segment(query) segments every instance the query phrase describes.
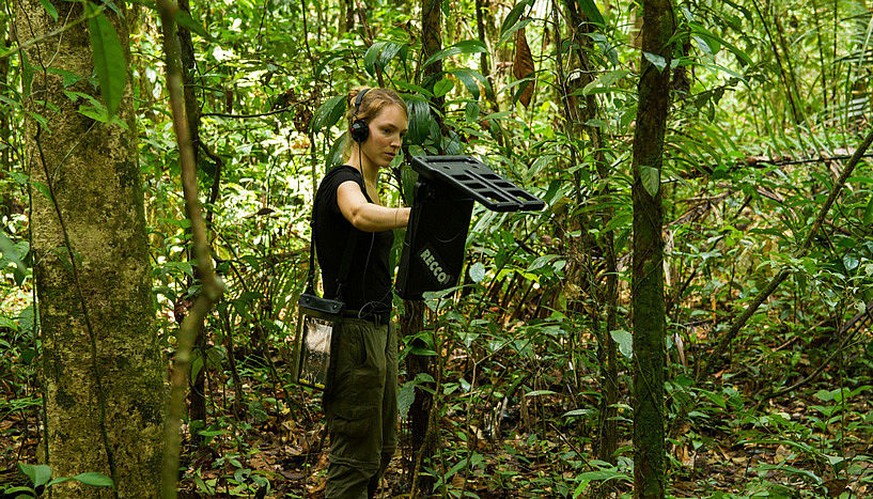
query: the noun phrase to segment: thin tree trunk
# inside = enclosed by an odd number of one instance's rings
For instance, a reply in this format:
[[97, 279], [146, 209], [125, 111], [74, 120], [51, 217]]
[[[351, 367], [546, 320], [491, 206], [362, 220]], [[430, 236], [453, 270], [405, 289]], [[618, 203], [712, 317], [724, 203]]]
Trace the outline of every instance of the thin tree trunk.
[[175, 498], [181, 437], [179, 432], [184, 410], [185, 393], [191, 366], [191, 351], [207, 314], [222, 296], [224, 289], [223, 283], [216, 275], [208, 242], [206, 225], [198, 197], [194, 148], [185, 114], [185, 105], [179, 43], [176, 33], [175, 19], [179, 7], [171, 0], [159, 0], [158, 5], [161, 15], [163, 32], [162, 36], [166, 60], [167, 82], [175, 132], [179, 149], [186, 213], [191, 224], [193, 248], [196, 266], [201, 278], [202, 288], [188, 314], [183, 321], [180, 329], [171, 377], [170, 403], [165, 428], [165, 439], [166, 447], [163, 465], [162, 498]]
[[[157, 497], [162, 449], [161, 434], [166, 396], [164, 385], [165, 362], [155, 329], [155, 314], [131, 90], [127, 85], [116, 115], [128, 128], [96, 122], [78, 113], [78, 105], [65, 95], [65, 89], [100, 97], [86, 79], [64, 89], [62, 77], [47, 73], [47, 66], [87, 77], [94, 71], [87, 21], [68, 25], [62, 36], [48, 36], [68, 21], [78, 21], [84, 14], [83, 3], [55, 2], [59, 20], [50, 18], [40, 0], [17, 1], [16, 31], [19, 44], [40, 39], [24, 51], [36, 70], [25, 106], [30, 113], [42, 115], [51, 124], [49, 129], [30, 119], [25, 125], [27, 163], [33, 188], [31, 219], [32, 246], [42, 345], [41, 374], [45, 400], [46, 461], [56, 477], [99, 471], [115, 480], [116, 489], [88, 487], [72, 481], [52, 486], [52, 497]], [[107, 8], [103, 12], [112, 23], [124, 48], [128, 47], [126, 19]]]
[[[180, 26], [177, 30], [182, 68], [182, 82], [185, 100], [185, 114], [190, 132], [195, 164], [199, 164], [199, 143], [200, 109], [194, 91], [194, 81], [196, 70], [196, 61], [192, 38], [190, 31]], [[202, 367], [192, 381], [189, 399], [189, 421], [201, 421], [201, 427], [205, 427], [207, 418], [206, 399], [206, 378], [209, 366], [206, 351], [207, 344], [205, 331], [201, 330], [198, 336], [196, 347], [198, 354], [202, 360]], [[192, 431], [190, 437], [192, 442], [199, 446], [204, 440], [198, 431]], [[190, 14], [189, 0], [179, 0], [179, 9]], [[194, 279], [200, 278], [195, 269]], [[207, 220], [211, 219], [211, 211], [207, 215]], [[194, 429], [201, 428], [195, 425]]]
[[641, 57], [641, 77], [639, 85], [639, 101], [633, 147], [633, 271], [632, 284], [634, 391], [634, 496], [640, 498], [662, 498], [665, 494], [665, 323], [662, 223], [662, 190], [659, 185], [669, 101], [670, 64], [672, 49], [669, 41], [675, 29], [671, 0], [643, 0], [642, 52], [662, 57], [666, 65], [660, 69], [646, 57]]
[[[600, 248], [605, 261], [605, 279], [603, 293], [598, 292], [605, 311], [605, 331], [598, 327], [598, 357], [600, 369], [601, 394], [598, 422], [598, 431], [594, 445], [597, 458], [609, 462], [615, 462], [614, 454], [618, 444], [618, 428], [616, 419], [619, 394], [618, 385], [618, 361], [615, 343], [609, 333], [617, 328], [618, 278], [614, 234], [607, 230], [596, 243]], [[592, 26], [582, 14], [576, 0], [566, 0], [571, 32], [576, 46], [575, 69], [580, 70], [580, 77], [567, 85], [566, 97], [575, 129], [572, 133], [574, 137], [585, 135], [589, 137], [597, 171], [603, 186], [599, 195], [607, 201], [612, 192], [609, 180], [611, 176], [604, 153], [604, 141], [600, 127], [586, 125], [589, 121], [600, 116], [599, 105], [594, 95], [589, 95], [580, 103], [570, 96], [593, 80], [593, 71], [587, 54], [594, 49], [590, 34]], [[610, 227], [615, 212], [607, 202], [606, 207], [599, 212], [597, 224], [601, 227]], [[599, 306], [592, 319], [599, 322], [602, 318]], [[577, 188], [577, 203], [583, 202], [581, 192]], [[560, 32], [556, 26], [556, 34]], [[558, 41], [557, 46], [563, 45]]]
[[[415, 483], [417, 475], [416, 470], [432, 456], [435, 449], [435, 442], [431, 442], [426, 436], [436, 434], [429, 431], [430, 414], [433, 409], [433, 395], [423, 390], [416, 390], [414, 400], [409, 411], [409, 417], [412, 436], [412, 458], [408, 469], [411, 482], [411, 490], [416, 491], [419, 485], [426, 494], [432, 489], [433, 477], [422, 478], [420, 485]], [[421, 0], [422, 16], [422, 63], [441, 49], [441, 17], [440, 2], [436, 0]], [[422, 301], [405, 300], [404, 304], [405, 314], [401, 319], [401, 333], [404, 337], [417, 335], [423, 327], [424, 305]], [[436, 380], [434, 363], [430, 357], [424, 356], [410, 355], [406, 357], [407, 375], [410, 380], [415, 379], [418, 374], [427, 374]], [[421, 77], [421, 84], [433, 88], [434, 77], [442, 73], [442, 62], [438, 61], [421, 69], [417, 77]], [[441, 115], [443, 100], [435, 99], [431, 104]], [[414, 339], [411, 347], [426, 348], [422, 340]]]

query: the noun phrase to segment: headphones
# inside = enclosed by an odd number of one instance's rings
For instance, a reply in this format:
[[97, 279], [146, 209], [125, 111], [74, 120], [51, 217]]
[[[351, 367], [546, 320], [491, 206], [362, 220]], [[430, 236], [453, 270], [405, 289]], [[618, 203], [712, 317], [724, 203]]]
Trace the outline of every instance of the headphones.
[[367, 121], [357, 117], [364, 95], [371, 89], [365, 88], [357, 95], [355, 102], [355, 107], [353, 115], [353, 120], [350, 131], [350, 134], [353, 140], [357, 143], [362, 143], [369, 137], [369, 127]]

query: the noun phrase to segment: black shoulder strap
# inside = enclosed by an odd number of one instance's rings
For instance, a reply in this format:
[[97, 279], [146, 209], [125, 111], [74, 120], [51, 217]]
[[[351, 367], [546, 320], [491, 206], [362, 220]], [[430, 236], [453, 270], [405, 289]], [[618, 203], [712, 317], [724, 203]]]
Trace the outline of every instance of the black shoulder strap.
[[[342, 289], [348, 275], [357, 240], [357, 231], [351, 226], [347, 243], [343, 255], [337, 279], [337, 298], [342, 300]], [[313, 212], [310, 224], [311, 230], [310, 259], [305, 293], [310, 294], [315, 294], [314, 278], [315, 260], [315, 234], [316, 228], [315, 226], [317, 203], [314, 199], [313, 204]], [[362, 176], [358, 170], [353, 169], [357, 174], [359, 185], [364, 189]], [[342, 166], [327, 173], [330, 175]], [[326, 180], [327, 176], [322, 180]]]

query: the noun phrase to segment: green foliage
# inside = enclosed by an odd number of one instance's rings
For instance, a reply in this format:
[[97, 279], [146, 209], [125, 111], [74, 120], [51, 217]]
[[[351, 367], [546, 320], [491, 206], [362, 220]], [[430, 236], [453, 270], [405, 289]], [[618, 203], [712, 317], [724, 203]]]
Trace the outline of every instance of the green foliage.
[[[868, 324], [861, 319], [873, 297], [873, 174], [868, 160], [862, 160], [809, 252], [797, 251], [869, 119], [869, 13], [858, 1], [769, 3], [769, 11], [752, 2], [677, 2], [672, 64], [634, 48], [637, 4], [576, 1], [582, 24], [570, 26], [569, 3], [522, 2], [486, 5], [480, 40], [473, 1], [447, 5], [443, 50], [426, 60], [421, 57], [418, 6], [400, 2], [368, 2], [367, 26], [354, 11], [350, 27], [338, 2], [196, 2], [176, 20], [192, 32], [197, 67], [191, 89], [201, 115], [198, 181], [210, 220], [210, 242], [228, 293], [205, 326], [206, 347], [196, 355], [192, 374], [206, 374], [207, 422], [189, 427], [212, 457], [192, 461], [182, 487], [206, 495], [253, 495], [259, 490], [304, 495], [304, 486], [266, 472], [262, 461], [275, 454], [314, 477], [320, 419], [317, 399], [288, 385], [289, 336], [306, 270], [310, 200], [323, 171], [341, 160], [347, 90], [381, 83], [399, 90], [408, 104], [410, 127], [404, 154], [472, 153], [549, 204], [542, 213], [498, 214], [476, 207], [467, 243], [465, 273], [457, 289], [429, 297], [425, 331], [404, 341], [403, 356], [426, 355], [438, 365], [437, 377], [401, 378], [399, 404], [404, 415], [418, 394], [433, 394], [439, 453], [422, 467], [443, 494], [462, 498], [498, 492], [545, 497], [586, 497], [596, 490], [629, 493], [632, 473], [630, 374], [633, 363], [630, 294], [632, 144], [641, 56], [658, 69], [689, 80], [673, 97], [662, 168], [640, 167], [644, 189], [664, 202], [668, 311], [668, 405], [672, 481], [685, 494], [716, 497], [823, 495], [838, 481], [870, 487], [869, 410], [871, 351]], [[172, 351], [178, 326], [199, 286], [188, 252], [191, 234], [180, 198], [178, 155], [167, 110], [157, 26], [150, 6], [128, 12], [135, 24], [129, 66], [102, 4], [89, 12], [96, 78], [45, 69], [62, 84], [83, 115], [110, 124], [129, 75], [135, 103], [159, 334], [166, 352]], [[22, 105], [42, 67], [11, 50], [0, 57], [9, 66], [0, 83], [4, 122], [0, 120], [3, 310], [0, 319], [1, 418], [26, 426], [42, 405], [35, 376], [41, 348], [35, 326], [26, 213], [27, 195], [50, 195], [45, 185], [28, 182]], [[695, 379], [732, 320], [782, 267], [792, 272], [734, 341], [731, 364], [709, 379]], [[611, 406], [620, 444], [609, 462], [596, 459], [607, 347], [616, 347], [618, 401]], [[529, 108], [518, 108], [512, 97], [533, 80], [512, 76], [513, 39], [522, 28], [531, 44], [536, 88]], [[608, 324], [608, 276], [617, 278], [616, 324]], [[408, 202], [416, 176], [402, 159], [400, 176]], [[429, 81], [414, 81], [421, 69], [440, 60], [444, 70]], [[386, 204], [399, 205], [401, 195], [392, 187], [382, 192]], [[41, 2], [48, 17], [57, 18], [52, 2]], [[100, 100], [81, 88], [87, 85], [100, 90]], [[1, 456], [11, 464], [17, 452], [11, 448]], [[283, 442], [277, 451], [262, 434]], [[32, 119], [50, 126], [49, 116]]]
[[16, 486], [8, 487], [1, 491], [6, 495], [13, 497], [41, 497], [45, 491], [55, 485], [70, 481], [75, 481], [93, 487], [115, 487], [112, 479], [101, 473], [95, 472], [84, 472], [72, 477], [59, 477], [52, 479], [52, 470], [50, 466], [42, 464], [34, 465], [19, 463], [18, 468], [22, 474], [26, 475], [30, 482], [30, 486]]

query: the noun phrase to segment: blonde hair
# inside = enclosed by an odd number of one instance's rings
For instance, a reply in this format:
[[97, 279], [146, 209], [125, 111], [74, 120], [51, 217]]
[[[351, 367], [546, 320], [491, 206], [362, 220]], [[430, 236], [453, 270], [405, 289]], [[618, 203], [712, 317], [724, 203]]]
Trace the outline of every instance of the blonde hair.
[[[351, 152], [352, 146], [354, 143], [350, 136], [352, 125], [355, 120], [363, 120], [368, 123], [380, 113], [385, 108], [390, 105], [396, 105], [403, 110], [404, 114], [408, 117], [408, 113], [406, 104], [403, 100], [394, 90], [380, 87], [370, 88], [363, 87], [354, 89], [347, 94], [347, 105], [346, 118], [348, 134], [344, 150], [344, 159], [347, 160]], [[355, 104], [358, 97], [364, 90], [366, 92], [361, 100], [356, 113], [356, 108]]]

